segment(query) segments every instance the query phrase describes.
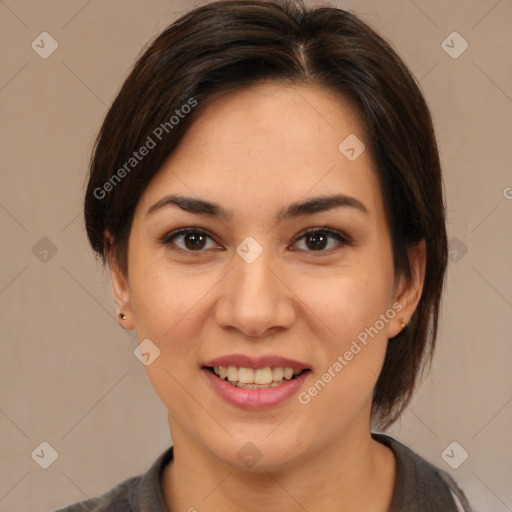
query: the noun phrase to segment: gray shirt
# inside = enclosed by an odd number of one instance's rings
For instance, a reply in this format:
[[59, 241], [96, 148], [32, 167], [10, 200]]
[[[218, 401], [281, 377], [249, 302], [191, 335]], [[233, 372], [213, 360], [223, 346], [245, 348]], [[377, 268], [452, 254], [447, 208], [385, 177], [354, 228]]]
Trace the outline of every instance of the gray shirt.
[[[398, 441], [386, 435], [373, 433], [371, 437], [387, 446], [393, 451], [396, 461], [396, 478], [391, 506], [388, 512], [472, 512], [466, 497], [448, 473], [431, 464]], [[79, 502], [53, 512], [169, 512], [165, 504], [161, 481], [163, 470], [173, 460], [173, 449], [171, 446], [157, 459], [145, 474], [127, 479], [102, 496]]]

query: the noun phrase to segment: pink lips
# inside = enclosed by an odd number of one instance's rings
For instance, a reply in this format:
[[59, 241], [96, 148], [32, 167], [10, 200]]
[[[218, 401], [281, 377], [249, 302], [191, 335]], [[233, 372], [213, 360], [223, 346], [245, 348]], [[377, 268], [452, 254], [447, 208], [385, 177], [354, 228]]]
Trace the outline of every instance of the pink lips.
[[307, 370], [297, 377], [278, 386], [265, 389], [248, 389], [236, 387], [220, 378], [205, 367], [224, 366], [233, 366], [257, 369], [267, 367], [285, 367], [304, 370], [309, 369], [307, 365], [298, 361], [277, 356], [266, 356], [255, 358], [234, 354], [236, 355], [223, 356], [207, 361], [201, 369], [201, 373], [207, 380], [214, 390], [225, 402], [239, 408], [249, 410], [259, 410], [277, 407], [298, 393], [300, 389], [311, 372]]

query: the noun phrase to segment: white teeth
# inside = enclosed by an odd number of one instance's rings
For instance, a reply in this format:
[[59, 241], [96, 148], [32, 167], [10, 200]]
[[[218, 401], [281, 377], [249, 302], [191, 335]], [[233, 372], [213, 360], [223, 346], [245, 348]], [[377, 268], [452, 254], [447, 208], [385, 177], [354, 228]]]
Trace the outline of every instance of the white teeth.
[[233, 366], [229, 366], [227, 369], [227, 376], [228, 380], [234, 382], [238, 382], [239, 380], [238, 368], [237, 368]]
[[283, 379], [284, 373], [284, 368], [282, 367], [274, 367], [276, 368], [272, 368], [272, 379], [275, 381], [280, 381]]
[[238, 368], [238, 381], [245, 384], [250, 384], [254, 383], [254, 370], [251, 368]]
[[294, 373], [292, 368], [285, 368], [284, 371], [284, 378], [287, 379], [291, 379]]
[[283, 381], [287, 381], [300, 374], [303, 370], [284, 367], [268, 367], [255, 369], [243, 367], [229, 366], [217, 366], [213, 368], [215, 374], [222, 379], [227, 380], [231, 383], [240, 387], [255, 389], [255, 388], [262, 389], [269, 387], [274, 387], [283, 383]]
[[272, 376], [272, 372], [269, 366], [265, 368], [255, 370], [254, 375], [254, 383], [257, 384], [270, 384], [273, 380]]

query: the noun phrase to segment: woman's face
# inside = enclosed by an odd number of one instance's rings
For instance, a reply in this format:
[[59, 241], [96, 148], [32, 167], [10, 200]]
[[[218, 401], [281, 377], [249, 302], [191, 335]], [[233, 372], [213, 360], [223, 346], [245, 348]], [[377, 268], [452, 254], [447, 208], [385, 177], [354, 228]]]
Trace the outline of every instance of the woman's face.
[[[209, 456], [241, 468], [276, 469], [299, 463], [328, 450], [339, 450], [362, 435], [368, 437], [372, 392], [383, 363], [387, 341], [400, 331], [400, 320], [408, 321], [415, 305], [406, 299], [407, 288], [395, 280], [391, 242], [378, 181], [355, 114], [347, 102], [322, 88], [262, 84], [216, 99], [194, 123], [174, 153], [146, 189], [137, 206], [128, 245], [128, 278], [112, 269], [116, 300], [127, 317], [123, 327], [136, 330], [139, 342], [148, 339], [142, 349], [151, 365], [145, 366], [152, 384], [168, 410], [173, 443], [192, 446]], [[299, 376], [289, 380], [290, 372], [289, 367]]]

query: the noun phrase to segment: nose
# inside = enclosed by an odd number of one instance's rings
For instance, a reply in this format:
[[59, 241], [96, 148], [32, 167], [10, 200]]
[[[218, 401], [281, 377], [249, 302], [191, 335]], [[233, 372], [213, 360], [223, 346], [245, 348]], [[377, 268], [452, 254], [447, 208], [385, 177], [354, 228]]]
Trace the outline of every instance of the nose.
[[218, 325], [224, 328], [236, 329], [249, 337], [258, 338], [267, 336], [277, 330], [290, 328], [295, 319], [296, 311], [294, 307], [294, 295], [288, 284], [282, 265], [278, 265], [270, 251], [265, 251], [253, 262], [249, 263], [237, 255], [234, 256], [234, 268], [223, 278], [221, 294], [217, 302], [215, 313]]

